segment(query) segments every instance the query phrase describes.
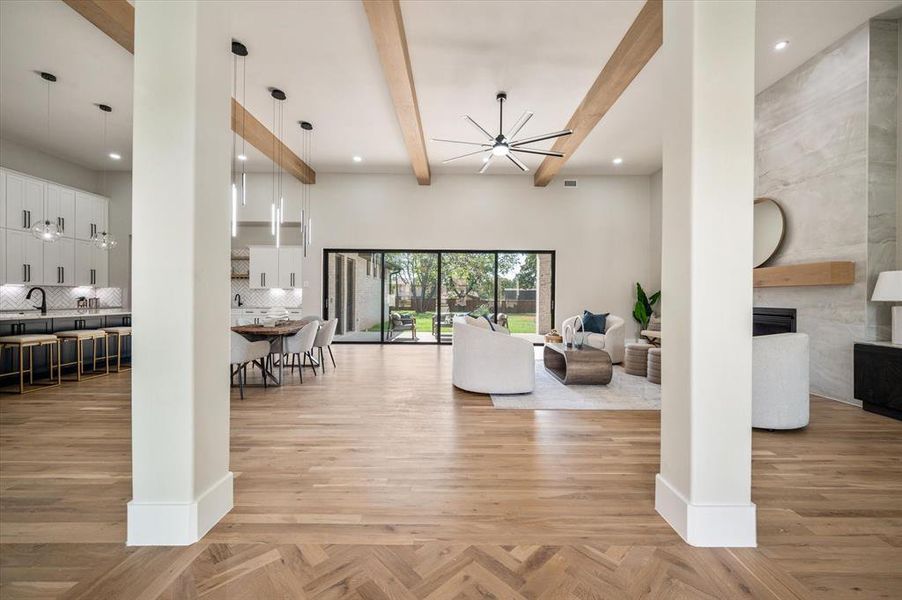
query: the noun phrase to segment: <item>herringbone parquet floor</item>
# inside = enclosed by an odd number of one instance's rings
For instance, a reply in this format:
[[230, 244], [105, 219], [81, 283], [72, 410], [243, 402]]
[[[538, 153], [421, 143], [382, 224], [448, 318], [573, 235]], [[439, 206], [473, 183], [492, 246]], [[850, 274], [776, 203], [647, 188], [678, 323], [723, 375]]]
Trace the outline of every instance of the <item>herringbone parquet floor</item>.
[[125, 505], [131, 496], [129, 373], [33, 394], [0, 398], [0, 599], [48, 598], [109, 599], [429, 599], [809, 598], [847, 600], [902, 597], [902, 423], [827, 400], [813, 398], [811, 426], [798, 432], [755, 432], [753, 436], [753, 501], [758, 505], [758, 548], [749, 549], [700, 549], [687, 546], [654, 511], [654, 476], [659, 464], [659, 414], [651, 411], [515, 411], [494, 409], [487, 397], [460, 392], [450, 385], [450, 348], [342, 346], [336, 349], [337, 369], [276, 389], [250, 388], [244, 401], [232, 396], [232, 467], [235, 477], [235, 507], [200, 543], [186, 548], [126, 548]]

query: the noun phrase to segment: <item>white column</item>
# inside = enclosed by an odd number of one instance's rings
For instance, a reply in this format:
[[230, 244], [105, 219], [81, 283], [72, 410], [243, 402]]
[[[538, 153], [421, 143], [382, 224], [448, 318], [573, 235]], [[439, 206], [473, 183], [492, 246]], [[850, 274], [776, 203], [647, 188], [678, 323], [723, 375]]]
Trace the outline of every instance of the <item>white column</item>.
[[755, 1], [664, 0], [665, 124], [663, 141], [662, 324], [664, 345], [661, 428], [661, 468], [656, 480], [656, 509], [688, 543], [698, 546], [754, 546], [756, 542], [755, 506], [751, 502], [751, 373], [752, 252], [754, 148]]
[[199, 540], [232, 506], [232, 474], [229, 470], [229, 364], [230, 148], [231, 54], [227, 3], [190, 0], [178, 2], [137, 1], [136, 6], [133, 171], [133, 324], [135, 365], [132, 374], [132, 423], [133, 499], [128, 505], [128, 545], [185, 545]]

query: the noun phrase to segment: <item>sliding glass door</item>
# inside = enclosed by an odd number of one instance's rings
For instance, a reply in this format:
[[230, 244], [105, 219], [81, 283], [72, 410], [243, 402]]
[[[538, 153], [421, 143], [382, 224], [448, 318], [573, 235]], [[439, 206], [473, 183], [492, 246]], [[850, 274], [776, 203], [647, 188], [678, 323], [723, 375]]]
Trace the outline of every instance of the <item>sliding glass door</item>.
[[554, 251], [390, 250], [329, 250], [324, 251], [324, 317], [340, 319], [335, 341], [406, 344], [448, 343], [452, 341], [454, 319], [466, 315], [488, 319], [535, 343], [542, 343], [546, 332], [553, 327]]
[[383, 341], [395, 343], [425, 343], [437, 341], [432, 331], [437, 318], [438, 252], [384, 252], [386, 277], [384, 310], [386, 318], [383, 325]]

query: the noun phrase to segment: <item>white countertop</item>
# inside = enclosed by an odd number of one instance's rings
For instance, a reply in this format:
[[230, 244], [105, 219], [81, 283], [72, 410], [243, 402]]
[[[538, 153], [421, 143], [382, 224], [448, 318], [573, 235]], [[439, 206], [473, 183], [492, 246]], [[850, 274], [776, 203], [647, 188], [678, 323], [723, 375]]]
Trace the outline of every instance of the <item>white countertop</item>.
[[7, 311], [0, 311], [0, 321], [47, 320], [45, 319], [68, 318], [78, 318], [104, 316], [131, 315], [131, 310], [121, 308], [79, 309], [70, 309], [48, 310], [46, 315], [42, 315], [39, 310]]

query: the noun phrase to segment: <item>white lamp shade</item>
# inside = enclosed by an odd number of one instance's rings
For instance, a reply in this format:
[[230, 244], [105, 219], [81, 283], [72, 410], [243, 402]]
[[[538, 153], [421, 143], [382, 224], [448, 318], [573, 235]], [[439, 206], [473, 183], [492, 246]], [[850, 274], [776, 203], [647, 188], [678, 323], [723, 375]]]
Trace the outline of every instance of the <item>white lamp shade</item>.
[[871, 299], [873, 301], [880, 301], [897, 302], [902, 301], [902, 270], [886, 271], [880, 273]]

